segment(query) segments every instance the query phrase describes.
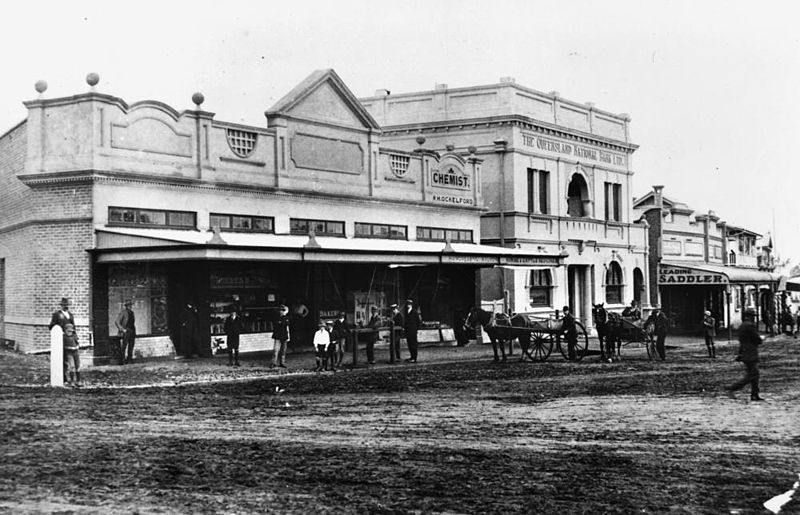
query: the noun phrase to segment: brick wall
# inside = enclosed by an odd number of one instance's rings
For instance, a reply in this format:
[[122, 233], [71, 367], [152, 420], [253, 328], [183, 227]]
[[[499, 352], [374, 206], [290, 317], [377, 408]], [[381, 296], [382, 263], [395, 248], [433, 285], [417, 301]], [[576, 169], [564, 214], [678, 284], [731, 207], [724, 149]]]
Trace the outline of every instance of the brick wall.
[[85, 251], [93, 246], [93, 230], [91, 218], [91, 183], [60, 184], [28, 188], [16, 176], [23, 172], [26, 147], [26, 125], [22, 124], [0, 138], [0, 251], [0, 258], [5, 259], [5, 337], [15, 341], [19, 350], [27, 353], [49, 348], [48, 323], [62, 296], [70, 297], [72, 304], [71, 310], [76, 319], [77, 332], [82, 344], [90, 343], [89, 331], [90, 301], [90, 255]]

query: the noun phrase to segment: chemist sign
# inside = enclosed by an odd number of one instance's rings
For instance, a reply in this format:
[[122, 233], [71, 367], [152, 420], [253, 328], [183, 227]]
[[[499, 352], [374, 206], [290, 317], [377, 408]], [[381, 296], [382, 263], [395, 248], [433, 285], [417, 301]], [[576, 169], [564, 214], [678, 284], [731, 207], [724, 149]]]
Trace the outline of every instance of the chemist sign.
[[674, 285], [705, 286], [726, 285], [730, 282], [728, 278], [725, 274], [710, 271], [666, 265], [659, 265], [658, 285]]

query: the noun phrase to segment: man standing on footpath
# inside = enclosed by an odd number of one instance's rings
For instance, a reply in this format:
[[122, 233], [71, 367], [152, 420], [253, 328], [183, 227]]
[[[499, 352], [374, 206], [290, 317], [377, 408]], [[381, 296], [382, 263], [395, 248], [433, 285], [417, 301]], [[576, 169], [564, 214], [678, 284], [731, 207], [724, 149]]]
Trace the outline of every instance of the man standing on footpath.
[[562, 330], [565, 334], [568, 351], [568, 356], [570, 360], [576, 360], [577, 330], [574, 317], [571, 313], [569, 306], [563, 306], [563, 312], [564, 316], [562, 320]]
[[282, 305], [279, 308], [279, 314], [273, 330], [274, 348], [272, 362], [270, 368], [278, 367], [282, 368], [286, 368], [285, 361], [286, 349], [291, 337], [290, 334], [290, 322], [288, 306]]
[[407, 299], [404, 311], [403, 328], [407, 343], [408, 349], [410, 354], [410, 358], [406, 359], [406, 362], [413, 363], [417, 363], [418, 345], [418, 331], [422, 323], [420, 315], [416, 310], [412, 299]]
[[389, 362], [393, 363], [401, 360], [400, 345], [400, 341], [402, 334], [403, 320], [403, 316], [399, 309], [397, 304], [390, 304], [391, 314], [391, 324], [390, 353]]
[[669, 325], [668, 319], [661, 309], [655, 307], [645, 323], [645, 327], [652, 324], [656, 338], [656, 350], [661, 360], [665, 361], [665, 341]]
[[711, 311], [705, 311], [703, 320], [703, 324], [705, 341], [708, 352], [710, 358], [716, 358], [714, 342], [714, 338], [716, 335], [716, 320], [711, 315]]
[[122, 347], [123, 364], [128, 363], [132, 363], [133, 357], [133, 350], [136, 336], [135, 319], [135, 315], [131, 308], [132, 304], [132, 300], [128, 299], [124, 301], [124, 306], [115, 320], [115, 324], [118, 330], [119, 336], [121, 337]]
[[242, 318], [239, 313], [239, 306], [234, 304], [234, 309], [224, 323], [224, 331], [226, 335], [226, 344], [229, 360], [229, 366], [240, 366], [239, 359], [240, 334], [244, 331], [244, 324]]
[[740, 345], [738, 353], [735, 359], [742, 362], [746, 369], [746, 373], [745, 377], [727, 388], [729, 396], [733, 397], [733, 392], [740, 390], [749, 383], [751, 387], [751, 401], [765, 401], [760, 397], [758, 364], [759, 360], [759, 351], [758, 347], [763, 340], [750, 320], [747, 320], [740, 328], [738, 337]]

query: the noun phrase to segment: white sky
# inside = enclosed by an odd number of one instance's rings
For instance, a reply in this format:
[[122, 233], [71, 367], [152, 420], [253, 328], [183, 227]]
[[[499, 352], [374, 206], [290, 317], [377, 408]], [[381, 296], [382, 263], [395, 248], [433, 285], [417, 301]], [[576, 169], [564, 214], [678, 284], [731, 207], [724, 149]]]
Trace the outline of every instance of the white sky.
[[796, 28], [800, 4], [790, 1], [635, 1], [445, 0], [251, 1], [135, 2], [49, 1], [1, 2], [0, 17], [0, 134], [26, 117], [22, 101], [36, 98], [35, 80], [46, 79], [50, 98], [88, 91], [84, 76], [93, 70], [102, 76], [97, 90], [132, 101], [158, 99], [180, 110], [193, 107], [190, 97], [197, 90], [205, 95], [204, 109], [217, 113], [217, 119], [264, 125], [263, 112], [315, 69], [333, 68], [357, 96], [369, 96], [382, 87], [397, 93], [432, 89], [437, 82], [456, 87], [495, 83], [502, 76], [514, 76], [519, 84], [545, 92], [556, 90], [571, 101], [592, 102], [600, 109], [632, 115], [631, 138], [641, 147], [634, 155], [634, 196], [642, 196], [655, 184], [665, 184], [665, 193], [699, 211], [713, 210], [726, 221], [766, 235], [775, 226], [777, 251], [800, 263], [800, 215], [794, 209], [800, 186], [795, 154], [800, 154], [800, 29]]

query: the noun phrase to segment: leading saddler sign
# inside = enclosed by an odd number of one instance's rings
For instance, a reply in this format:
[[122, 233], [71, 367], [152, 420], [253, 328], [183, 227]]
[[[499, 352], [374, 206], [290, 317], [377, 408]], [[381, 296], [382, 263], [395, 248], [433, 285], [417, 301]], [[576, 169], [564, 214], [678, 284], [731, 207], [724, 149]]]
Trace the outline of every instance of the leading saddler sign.
[[691, 285], [704, 286], [725, 285], [729, 283], [728, 277], [726, 275], [709, 271], [665, 265], [659, 265], [658, 285]]

